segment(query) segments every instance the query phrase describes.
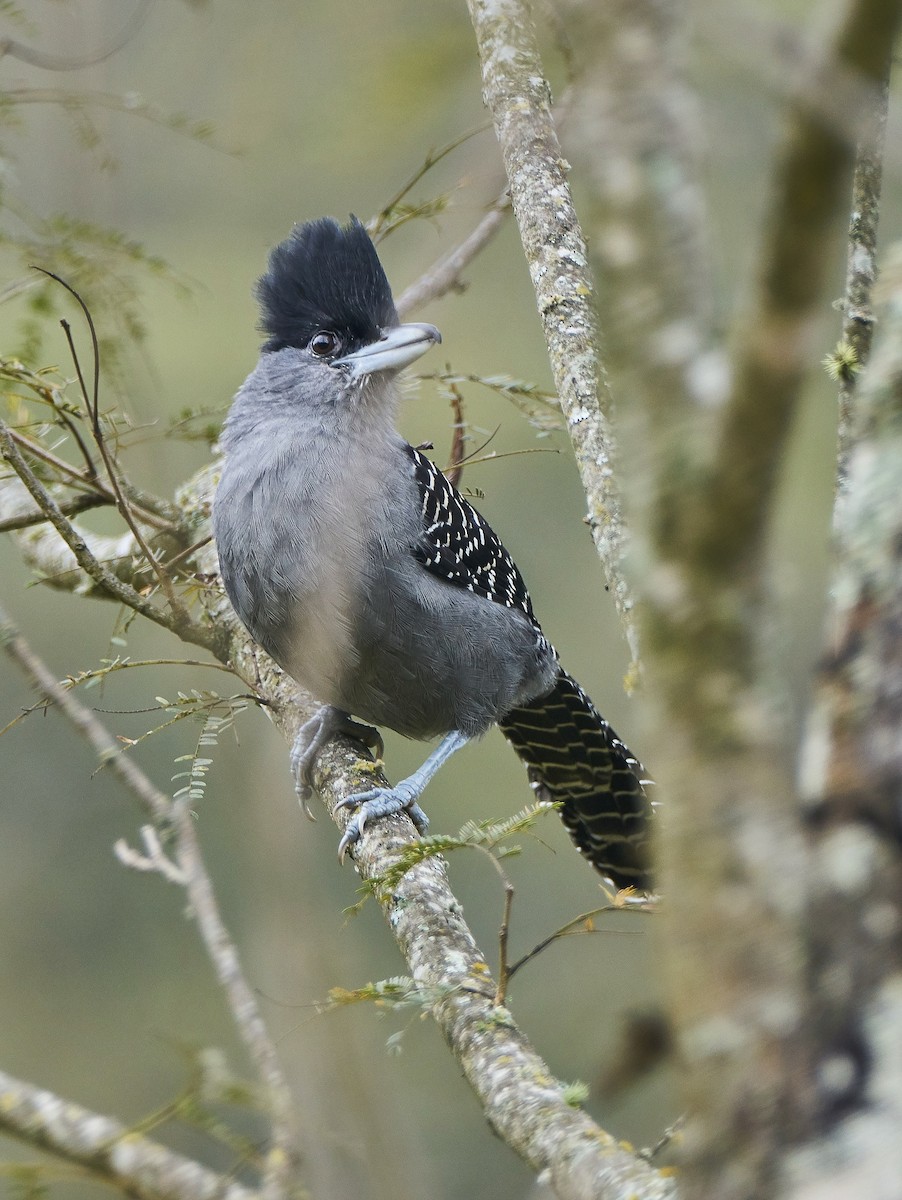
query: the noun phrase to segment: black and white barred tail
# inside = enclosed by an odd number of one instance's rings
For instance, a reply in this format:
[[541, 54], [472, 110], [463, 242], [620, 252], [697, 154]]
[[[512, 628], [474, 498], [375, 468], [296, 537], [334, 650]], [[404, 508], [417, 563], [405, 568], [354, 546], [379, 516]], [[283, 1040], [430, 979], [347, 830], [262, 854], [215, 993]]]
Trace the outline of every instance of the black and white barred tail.
[[560, 815], [576, 846], [598, 871], [620, 888], [633, 887], [643, 892], [652, 890], [649, 856], [651, 805], [643, 786], [643, 769], [576, 682], [562, 669], [553, 691], [509, 712], [497, 724], [527, 767], [530, 781], [539, 798], [561, 803]]

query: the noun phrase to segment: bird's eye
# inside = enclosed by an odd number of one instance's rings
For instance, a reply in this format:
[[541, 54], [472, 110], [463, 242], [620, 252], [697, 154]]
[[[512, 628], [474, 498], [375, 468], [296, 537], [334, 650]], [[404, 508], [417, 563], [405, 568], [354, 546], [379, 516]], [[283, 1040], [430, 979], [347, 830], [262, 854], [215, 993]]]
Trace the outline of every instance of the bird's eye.
[[314, 356], [321, 358], [331, 357], [341, 349], [341, 341], [337, 334], [326, 330], [322, 330], [315, 333], [309, 343], [309, 347]]

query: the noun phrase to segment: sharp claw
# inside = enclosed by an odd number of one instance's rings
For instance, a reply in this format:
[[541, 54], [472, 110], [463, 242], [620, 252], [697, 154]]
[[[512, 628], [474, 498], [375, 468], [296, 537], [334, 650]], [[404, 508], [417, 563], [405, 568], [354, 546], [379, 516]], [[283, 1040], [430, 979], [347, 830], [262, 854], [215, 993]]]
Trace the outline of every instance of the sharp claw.
[[338, 844], [338, 860], [340, 865], [343, 865], [347, 851], [356, 839], [353, 835], [349, 837], [349, 832], [351, 827], [350, 822]]

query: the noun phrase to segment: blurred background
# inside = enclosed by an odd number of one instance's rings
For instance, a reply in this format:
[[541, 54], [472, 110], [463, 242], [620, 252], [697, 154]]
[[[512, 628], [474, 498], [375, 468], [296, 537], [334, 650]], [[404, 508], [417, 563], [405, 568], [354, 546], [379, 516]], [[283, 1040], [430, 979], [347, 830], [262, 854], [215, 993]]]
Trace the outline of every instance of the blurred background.
[[[52, 56], [93, 58], [125, 33], [117, 52], [77, 71], [52, 72], [8, 55], [0, 63], [3, 90], [38, 89], [1, 127], [5, 237], [59, 214], [115, 230], [169, 264], [177, 286], [160, 270], [134, 269], [144, 341], [104, 383], [104, 402], [122, 401], [135, 427], [125, 465], [138, 485], [166, 495], [210, 458], [207, 442], [166, 436], [181, 412], [203, 409], [217, 422], [258, 355], [252, 287], [271, 247], [300, 219], [376, 214], [433, 150], [486, 122], [473, 37], [463, 0], [334, 0], [329, 4], [213, 0], [203, 6], [160, 0], [141, 8], [124, 0], [25, 0], [24, 23], [0, 8], [0, 33]], [[413, 1012], [381, 1013], [368, 1004], [320, 1015], [314, 1007], [335, 986], [352, 988], [405, 971], [374, 904], [349, 918], [343, 911], [359, 899], [353, 868], [335, 863], [336, 829], [303, 820], [289, 783], [286, 748], [259, 711], [249, 708], [216, 748], [197, 824], [222, 909], [286, 1065], [301, 1115], [305, 1177], [315, 1197], [518, 1197], [530, 1191], [532, 1174], [493, 1136], [433, 1025]], [[34, 713], [0, 736], [0, 1066], [126, 1123], [163, 1109], [187, 1087], [200, 1050], [218, 1047], [238, 1074], [248, 1067], [177, 889], [122, 867], [111, 852], [118, 837], [136, 844], [142, 816], [55, 713]], [[564, 435], [539, 436], [503, 398], [466, 385], [466, 416], [500, 456], [463, 476], [520, 565], [548, 636], [616, 729], [653, 769], [655, 748], [644, 743], [637, 704], [622, 689], [627, 656], [587, 527], [579, 482]], [[653, 920], [619, 913], [599, 922], [600, 933], [560, 941], [522, 971], [511, 990], [513, 1012], [557, 1076], [590, 1085], [589, 1110], [612, 1132], [638, 1145], [653, 1143], [678, 1112], [665, 1065], [628, 1088], [616, 1082], [624, 1020], [656, 1008]], [[743, 6], [743, 26], [699, 5], [693, 66], [704, 145], [718, 311], [726, 328], [753, 256], [783, 95], [776, 73], [748, 47], [747, 29], [760, 28], [764, 50], [782, 21], [804, 27], [825, 20], [830, 5]], [[817, 651], [833, 467], [835, 388], [814, 370], [776, 518], [775, 578], [783, 621], [775, 650], [788, 665], [786, 712], [794, 720]], [[445, 340], [421, 368], [513, 377], [551, 387], [528, 274], [512, 220], [469, 270], [467, 289], [410, 316], [438, 324]], [[135, 659], [196, 657], [168, 635], [137, 620], [125, 629], [116, 606], [60, 595], [34, 582], [7, 538], [0, 546], [1, 600], [60, 679], [123, 653]], [[473, 227], [504, 184], [493, 132], [483, 127], [413, 187], [411, 202], [447, 195], [442, 214], [406, 224], [379, 247], [396, 295]], [[553, 816], [506, 866], [517, 887], [511, 941], [514, 958], [603, 896]], [[495, 732], [450, 763], [426, 794], [433, 830], [455, 832], [465, 819], [503, 818], [531, 800], [521, 764]], [[115, 735], [133, 739], [167, 720], [156, 699], [197, 688], [237, 694], [226, 675], [201, 668], [168, 666], [120, 673], [86, 695]], [[488, 961], [494, 962], [503, 899], [494, 870], [474, 854], [451, 860], [451, 879]], [[409, 391], [402, 432], [446, 462], [452, 414], [430, 383]], [[199, 728], [184, 721], [129, 750], [162, 789], [196, 746]], [[153, 1135], [224, 1170], [236, 1155], [187, 1122], [169, 1121]], [[26, 289], [0, 306], [0, 354], [16, 354], [34, 331], [33, 293]], [[34, 699], [5, 662], [0, 671], [0, 727]], [[885, 245], [900, 231], [898, 155], [890, 156], [882, 232]], [[397, 780], [421, 761], [424, 747], [387, 738], [387, 772]], [[53, 311], [36, 365], [72, 366]], [[212, 125], [208, 141], [146, 118], [143, 101], [169, 116]], [[61, 90], [122, 96], [123, 111], [100, 100], [83, 114], [58, 99]], [[251, 1111], [215, 1109], [250, 1138], [265, 1128]], [[556, 87], [565, 84], [565, 61], [546, 24], [548, 70]], [[0, 243], [0, 291], [23, 275], [6, 241]], [[64, 1177], [55, 1195], [100, 1195], [100, 1186]], [[825, 306], [823, 354], [837, 338], [840, 318]], [[4, 1161], [30, 1159], [27, 1148], [0, 1141]], [[835, 295], [841, 292], [843, 243], [837, 238]], [[86, 525], [111, 532], [110, 515], [88, 515]]]

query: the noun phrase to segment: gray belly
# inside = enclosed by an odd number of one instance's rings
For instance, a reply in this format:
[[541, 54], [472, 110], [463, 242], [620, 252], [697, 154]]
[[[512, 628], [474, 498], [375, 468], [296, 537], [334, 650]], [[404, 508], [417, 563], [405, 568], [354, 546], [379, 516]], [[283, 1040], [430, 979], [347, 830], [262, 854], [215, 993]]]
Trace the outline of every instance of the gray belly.
[[506, 712], [549, 690], [558, 671], [553, 651], [525, 615], [432, 576], [412, 558], [387, 568], [359, 598], [355, 643], [357, 669], [346, 673], [332, 702], [377, 725], [384, 725], [413, 738], [428, 738], [456, 728], [469, 735], [483, 733]]

